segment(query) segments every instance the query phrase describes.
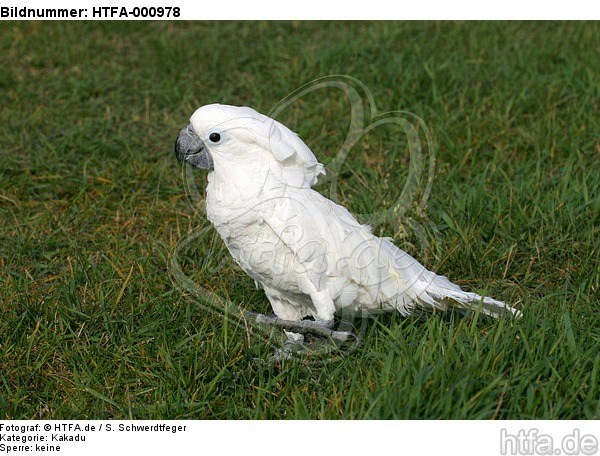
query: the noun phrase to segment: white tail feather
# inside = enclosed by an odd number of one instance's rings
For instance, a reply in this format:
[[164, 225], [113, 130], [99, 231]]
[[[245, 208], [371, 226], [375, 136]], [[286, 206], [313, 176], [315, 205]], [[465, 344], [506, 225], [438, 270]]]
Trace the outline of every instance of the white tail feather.
[[466, 310], [475, 310], [479, 309], [482, 313], [496, 318], [508, 314], [518, 318], [522, 317], [522, 313], [518, 310], [501, 301], [489, 297], [485, 297], [473, 292], [468, 292], [464, 291], [457, 285], [449, 281], [446, 277], [437, 275], [434, 281], [426, 291], [429, 296], [438, 302], [442, 301], [445, 308], [450, 307]]

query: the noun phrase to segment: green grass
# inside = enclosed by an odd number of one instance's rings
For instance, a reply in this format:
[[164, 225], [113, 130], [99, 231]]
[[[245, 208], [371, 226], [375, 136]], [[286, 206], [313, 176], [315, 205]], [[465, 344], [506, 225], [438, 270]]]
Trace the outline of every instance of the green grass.
[[[0, 418], [439, 418], [556, 419], [600, 418], [600, 254], [599, 33], [597, 23], [295, 23], [5, 23], [0, 31]], [[371, 90], [380, 111], [403, 110], [420, 115], [434, 135], [436, 161], [434, 186], [423, 210], [407, 208], [406, 216], [424, 229], [420, 234], [388, 219], [375, 227], [425, 263], [470, 290], [484, 292], [523, 308], [524, 318], [516, 322], [465, 317], [458, 314], [435, 315], [423, 321], [383, 315], [369, 323], [360, 348], [329, 362], [270, 362], [274, 346], [261, 331], [238, 324], [239, 308], [268, 312], [266, 299], [232, 261], [212, 229], [187, 244], [179, 243], [193, 228], [209, 226], [191, 207], [172, 147], [178, 132], [196, 107], [213, 102], [250, 105], [264, 113], [304, 83], [333, 73], [356, 77]], [[401, 133], [384, 127], [357, 144], [337, 175], [337, 200], [362, 215], [388, 208], [404, 185], [408, 164]], [[334, 158], [345, 136], [350, 113], [342, 92], [332, 89], [307, 95], [280, 113], [279, 119], [298, 131], [325, 164]], [[206, 297], [179, 281], [172, 260], [176, 259], [186, 277], [230, 303], [211, 311]], [[193, 173], [198, 183], [206, 182], [203, 173]], [[332, 189], [327, 182], [318, 187], [326, 194]]]

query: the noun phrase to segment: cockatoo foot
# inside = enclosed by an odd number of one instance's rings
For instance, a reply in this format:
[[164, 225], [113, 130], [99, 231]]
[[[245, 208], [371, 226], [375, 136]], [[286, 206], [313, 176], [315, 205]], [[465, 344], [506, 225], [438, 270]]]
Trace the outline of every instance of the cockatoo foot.
[[309, 320], [295, 321], [285, 320], [273, 315], [266, 315], [248, 311], [245, 315], [246, 318], [259, 324], [264, 324], [284, 329], [287, 337], [283, 349], [277, 349], [274, 356], [276, 361], [292, 358], [297, 355], [309, 355], [322, 350], [322, 344], [315, 344], [320, 346], [320, 350], [312, 350], [312, 343], [305, 343], [305, 339], [319, 340], [326, 339], [332, 340], [336, 345], [348, 342], [353, 340], [357, 346], [360, 341], [358, 336], [350, 331], [338, 331], [331, 329], [334, 325], [334, 321], [315, 321]]
[[321, 321], [305, 320], [297, 321], [285, 320], [273, 315], [266, 315], [254, 312], [246, 312], [245, 317], [256, 322], [256, 323], [270, 325], [284, 329], [288, 335], [288, 339], [294, 339], [295, 342], [302, 341], [304, 337], [298, 337], [307, 335], [328, 338], [341, 343], [359, 339], [357, 335], [350, 331], [338, 331], [331, 329], [334, 323], [333, 320], [329, 321]]

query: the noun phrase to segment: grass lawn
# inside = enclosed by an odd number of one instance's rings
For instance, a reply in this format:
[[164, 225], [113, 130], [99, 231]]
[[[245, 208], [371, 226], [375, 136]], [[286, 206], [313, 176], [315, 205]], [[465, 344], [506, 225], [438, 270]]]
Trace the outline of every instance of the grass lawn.
[[[4, 22], [0, 30], [0, 419], [146, 418], [262, 418], [559, 419], [600, 418], [600, 89], [600, 30], [597, 23], [416, 23], [238, 23]], [[207, 178], [203, 172], [187, 170], [188, 185], [172, 151], [176, 136], [196, 107], [213, 102], [251, 106], [265, 114], [304, 83], [332, 74], [349, 75], [368, 86], [380, 112], [403, 110], [419, 115], [431, 132], [436, 157], [430, 194], [420, 182], [414, 203], [395, 221], [388, 217], [374, 227], [431, 268], [466, 288], [504, 300], [523, 310], [522, 320], [480, 318], [453, 313], [417, 320], [385, 315], [370, 321], [357, 350], [327, 362], [271, 360], [278, 335], [268, 342], [264, 331], [240, 324], [240, 309], [269, 312], [267, 299], [229, 257], [221, 241], [195, 207], [200, 196], [190, 193], [190, 175], [200, 193]], [[364, 136], [334, 175], [335, 193], [329, 179], [317, 188], [359, 214], [380, 213], [394, 201], [406, 181], [409, 164], [401, 131], [385, 127]], [[342, 91], [333, 88], [307, 94], [281, 111], [277, 118], [299, 133], [323, 163], [330, 163], [339, 151], [349, 124], [349, 106]]]

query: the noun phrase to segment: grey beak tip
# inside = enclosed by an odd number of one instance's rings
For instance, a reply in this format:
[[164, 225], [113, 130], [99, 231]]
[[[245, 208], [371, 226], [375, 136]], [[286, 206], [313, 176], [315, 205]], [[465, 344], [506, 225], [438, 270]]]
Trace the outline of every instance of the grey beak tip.
[[180, 131], [175, 144], [175, 153], [179, 162], [184, 162], [196, 168], [203, 169], [213, 170], [213, 161], [205, 145], [195, 132], [191, 124], [190, 123]]

